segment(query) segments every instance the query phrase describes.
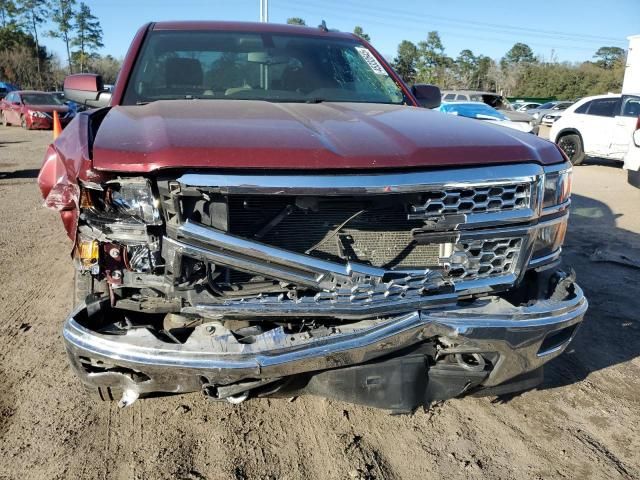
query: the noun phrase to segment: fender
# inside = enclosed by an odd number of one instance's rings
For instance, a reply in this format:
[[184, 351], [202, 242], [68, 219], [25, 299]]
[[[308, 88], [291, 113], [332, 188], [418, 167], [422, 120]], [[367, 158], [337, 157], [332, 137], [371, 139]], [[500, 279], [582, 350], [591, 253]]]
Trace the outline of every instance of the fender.
[[548, 140], [555, 142], [553, 143], [557, 143], [557, 141], [560, 137], [565, 135], [568, 134], [575, 134], [579, 136], [581, 141], [584, 147], [584, 142], [581, 133], [575, 128], [564, 128], [558, 132], [554, 139], [549, 138], [551, 139]]

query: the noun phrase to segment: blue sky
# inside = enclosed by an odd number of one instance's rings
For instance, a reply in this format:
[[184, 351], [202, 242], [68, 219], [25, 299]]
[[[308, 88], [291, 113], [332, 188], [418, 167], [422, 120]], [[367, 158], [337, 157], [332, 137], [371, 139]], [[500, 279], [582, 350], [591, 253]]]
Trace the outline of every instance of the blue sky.
[[[323, 18], [329, 27], [351, 32], [355, 25], [361, 25], [372, 38], [373, 45], [387, 58], [392, 58], [400, 41], [405, 39], [417, 42], [425, 38], [428, 31], [439, 30], [447, 54], [454, 57], [463, 49], [469, 48], [476, 54], [484, 54], [498, 59], [517, 41], [529, 44], [536, 54], [548, 59], [553, 52], [559, 61], [581, 61], [590, 59], [599, 46], [608, 45], [627, 48], [626, 36], [640, 33], [640, 0], [490, 0], [406, 0], [399, 2], [384, 0], [269, 0], [270, 22], [284, 23], [289, 16], [303, 17], [309, 25], [318, 25]], [[226, 20], [257, 21], [259, 16], [259, 0], [84, 0], [100, 20], [103, 28], [105, 47], [100, 53], [123, 57], [137, 28], [149, 21], [172, 20]], [[63, 58], [64, 47], [59, 40], [45, 38], [44, 43]]]

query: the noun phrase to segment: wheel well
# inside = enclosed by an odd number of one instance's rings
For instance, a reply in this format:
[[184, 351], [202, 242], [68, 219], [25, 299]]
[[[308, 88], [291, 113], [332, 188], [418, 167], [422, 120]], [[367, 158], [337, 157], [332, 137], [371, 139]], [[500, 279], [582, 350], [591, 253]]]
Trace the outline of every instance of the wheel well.
[[560, 138], [566, 135], [575, 134], [579, 136], [582, 143], [584, 146], [584, 143], [582, 137], [580, 133], [577, 129], [573, 128], [566, 128], [562, 130], [555, 136], [554, 143], [557, 143]]

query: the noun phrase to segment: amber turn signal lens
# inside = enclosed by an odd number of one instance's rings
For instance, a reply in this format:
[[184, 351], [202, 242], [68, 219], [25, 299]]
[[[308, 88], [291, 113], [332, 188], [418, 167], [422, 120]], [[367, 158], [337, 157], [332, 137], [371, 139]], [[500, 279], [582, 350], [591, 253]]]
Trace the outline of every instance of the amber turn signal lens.
[[84, 209], [89, 208], [93, 206], [92, 199], [90, 193], [85, 189], [84, 188], [81, 192], [80, 199], [80, 207]]
[[81, 262], [83, 267], [90, 267], [98, 262], [99, 250], [99, 246], [97, 240], [90, 240], [88, 241], [79, 241], [77, 246], [78, 256]]

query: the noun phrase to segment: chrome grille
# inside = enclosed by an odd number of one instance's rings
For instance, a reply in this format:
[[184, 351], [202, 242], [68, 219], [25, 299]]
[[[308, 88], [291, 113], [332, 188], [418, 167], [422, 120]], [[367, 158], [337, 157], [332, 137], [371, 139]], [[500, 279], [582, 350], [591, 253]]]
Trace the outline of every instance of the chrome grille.
[[[385, 272], [414, 274], [428, 271], [439, 273], [444, 281], [463, 289], [467, 281], [476, 292], [515, 281], [531, 245], [526, 230], [507, 233], [503, 227], [510, 225], [525, 225], [537, 218], [541, 168], [529, 164], [410, 173], [347, 175], [206, 175], [194, 173], [181, 177], [176, 185], [159, 185], [167, 213], [176, 210], [181, 214], [168, 217], [180, 226], [187, 221], [213, 228], [246, 242], [252, 242], [256, 245], [225, 263], [218, 256], [225, 255], [226, 249], [215, 258], [229, 269], [220, 276], [226, 283], [250, 285], [265, 280], [281, 280], [302, 285], [292, 302], [341, 303], [395, 298], [421, 291], [422, 286], [413, 279], [404, 286], [394, 285], [389, 289], [363, 287], [355, 280], [347, 286], [339, 282], [333, 286], [325, 279], [317, 285], [306, 277], [308, 264], [320, 261], [337, 265], [327, 279], [344, 275], [341, 267], [371, 269], [380, 280]], [[280, 250], [271, 252], [274, 258], [263, 264], [254, 253], [274, 247]], [[289, 273], [291, 257], [305, 266]], [[267, 297], [259, 301], [270, 303], [273, 292], [264, 292]], [[495, 238], [491, 238], [491, 228], [495, 228]]]
[[210, 304], [194, 308], [192, 312], [231, 316], [246, 315], [268, 316], [273, 315], [298, 315], [311, 316], [333, 314], [341, 310], [343, 315], [354, 318], [380, 314], [400, 308], [417, 308], [426, 297], [433, 301], [452, 302], [455, 298], [455, 290], [451, 282], [444, 280], [440, 273], [433, 271], [407, 273], [406, 276], [383, 282], [365, 281], [346, 287], [342, 286], [330, 291], [322, 291], [312, 295], [297, 297], [275, 294], [260, 294], [250, 297], [227, 299], [221, 304]]
[[491, 239], [463, 241], [454, 245], [454, 250], [449, 259], [449, 277], [455, 281], [470, 280], [493, 277], [513, 273], [515, 269], [521, 250], [523, 240], [519, 238], [499, 238]]
[[[254, 238], [264, 243], [300, 253], [309, 251], [312, 256], [333, 261], [351, 260], [385, 268], [418, 268], [438, 265], [439, 248], [437, 244], [427, 245], [414, 242], [412, 230], [421, 228], [425, 223], [420, 220], [408, 220], [403, 198], [397, 197], [397, 202], [384, 207], [370, 210], [372, 201], [366, 198], [342, 198], [337, 201], [327, 198], [320, 199], [318, 210], [303, 210], [295, 207], [287, 211], [287, 206], [295, 204], [295, 197], [256, 196], [252, 197], [231, 197], [229, 203], [229, 232], [247, 238]], [[270, 220], [278, 216], [280, 212], [286, 212], [281, 221], [266, 233], [258, 234]], [[342, 225], [338, 232], [334, 231]]]
[[412, 212], [408, 218], [421, 218], [431, 215], [469, 214], [478, 213], [497, 212], [522, 209], [530, 207], [531, 199], [531, 185], [527, 183], [520, 183], [516, 184], [510, 184], [486, 186], [479, 186], [460, 188], [450, 188], [424, 193], [424, 203], [412, 206]]

